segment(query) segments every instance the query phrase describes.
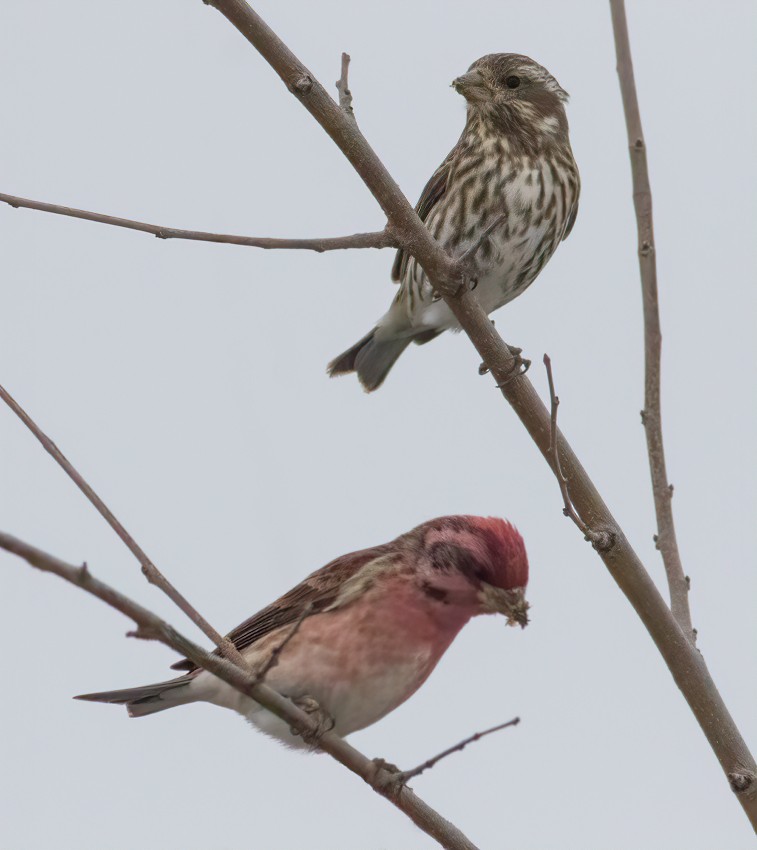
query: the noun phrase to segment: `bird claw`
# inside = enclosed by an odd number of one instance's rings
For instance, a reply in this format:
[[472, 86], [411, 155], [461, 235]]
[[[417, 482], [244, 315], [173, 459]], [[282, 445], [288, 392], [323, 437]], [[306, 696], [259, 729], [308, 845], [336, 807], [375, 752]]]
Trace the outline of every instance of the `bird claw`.
[[[500, 389], [507, 385], [513, 380], [526, 374], [531, 365], [531, 360], [521, 357], [522, 349], [516, 346], [507, 345], [508, 349], [513, 356], [514, 360], [510, 375], [503, 381], [495, 386]], [[480, 370], [486, 364], [482, 364], [479, 368], [479, 374], [486, 374]]]
[[365, 778], [368, 783], [378, 791], [386, 796], [393, 797], [397, 797], [406, 783], [403, 772], [394, 764], [388, 762], [382, 758], [372, 758], [368, 774]]
[[463, 270], [459, 278], [441, 282], [437, 286], [432, 297], [432, 304], [438, 301], [445, 297], [456, 298], [460, 296], [464, 293], [473, 291], [478, 285], [478, 279], [473, 275]]
[[317, 701], [311, 695], [305, 695], [291, 700], [295, 705], [315, 720], [317, 725], [315, 729], [302, 732], [292, 727], [290, 731], [295, 735], [300, 735], [305, 743], [313, 749], [317, 749], [321, 738], [327, 732], [331, 731], [335, 725], [335, 721], [327, 712], [322, 709]]
[[467, 288], [465, 281], [459, 281], [452, 284], [440, 284], [437, 289], [435, 289], [432, 298], [432, 303], [440, 301], [443, 297], [452, 298], [458, 298]]

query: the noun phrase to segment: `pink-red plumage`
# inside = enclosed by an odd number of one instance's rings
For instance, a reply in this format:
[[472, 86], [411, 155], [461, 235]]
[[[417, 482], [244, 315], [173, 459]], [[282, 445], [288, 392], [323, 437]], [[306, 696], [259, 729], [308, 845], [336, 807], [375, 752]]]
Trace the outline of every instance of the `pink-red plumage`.
[[[347, 734], [375, 722], [408, 698], [426, 679], [461, 628], [473, 616], [484, 613], [503, 613], [511, 623], [527, 624], [524, 592], [528, 577], [528, 563], [523, 540], [513, 526], [501, 519], [470, 516], [451, 516], [431, 520], [386, 544], [338, 557], [228, 634], [253, 669], [262, 667], [300, 620], [300, 626], [265, 679], [269, 685], [292, 699], [312, 698], [333, 718], [337, 733]], [[117, 691], [85, 695], [81, 699], [125, 704], [134, 717], [190, 702], [202, 700], [237, 710], [263, 730], [291, 744], [297, 744], [286, 725], [212, 675], [185, 661], [173, 666], [190, 672], [169, 682]]]
[[457, 516], [433, 520], [419, 527], [424, 530], [426, 547], [430, 548], [442, 543], [454, 546], [464, 551], [465, 557], [475, 564], [475, 568], [482, 570], [488, 583], [505, 590], [520, 587], [525, 587], [528, 581], [528, 562], [523, 539], [514, 527], [502, 519], [493, 517]]

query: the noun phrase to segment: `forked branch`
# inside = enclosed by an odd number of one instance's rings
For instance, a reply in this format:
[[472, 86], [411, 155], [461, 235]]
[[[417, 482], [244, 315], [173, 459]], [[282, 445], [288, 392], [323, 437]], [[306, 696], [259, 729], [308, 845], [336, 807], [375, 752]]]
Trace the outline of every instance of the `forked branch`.
[[594, 531], [581, 519], [574, 506], [570, 496], [568, 478], [563, 474], [557, 443], [558, 434], [557, 421], [557, 410], [560, 402], [555, 390], [550, 358], [545, 352], [543, 359], [547, 375], [550, 398], [550, 432], [549, 449], [551, 457], [553, 471], [558, 482], [563, 500], [563, 514], [570, 519], [577, 526], [584, 536], [585, 540], [591, 542], [595, 549], [600, 550], [612, 548], [613, 540], [612, 533], [605, 531]]
[[478, 251], [494, 230], [506, 219], [506, 215], [503, 213], [494, 218], [484, 229], [482, 233], [474, 243], [469, 246], [459, 258], [459, 262], [463, 267], [468, 261], [473, 259]]
[[217, 655], [207, 652], [182, 635], [162, 619], [95, 577], [86, 566], [76, 567], [10, 535], [0, 532], [0, 548], [19, 556], [38, 569], [54, 574], [100, 599], [132, 620], [141, 634], [165, 644], [259, 703], [285, 721], [305, 738], [318, 738], [318, 747], [363, 779], [413, 820], [415, 824], [448, 850], [478, 850], [464, 834], [425, 803], [408, 787], [399, 787], [388, 794], [385, 784], [378, 781], [374, 762], [365, 756], [333, 732], [321, 733], [315, 720], [284, 697], [266, 685], [259, 682], [256, 675]]
[[253, 680], [256, 684], [264, 682], [267, 675], [279, 662], [281, 656], [286, 647], [297, 634], [305, 619], [311, 614], [312, 608], [312, 603], [307, 603], [300, 614], [284, 637], [273, 649], [265, 662], [259, 669], [254, 672]]
[[[335, 102], [310, 72], [244, 0], [204, 0], [219, 10], [272, 66], [290, 92], [311, 113], [352, 164], [386, 214], [390, 236], [416, 258], [476, 348], [495, 381], [548, 463], [554, 468], [555, 451], [564, 477], [570, 482], [569, 498], [576, 512], [591, 529], [606, 529], [611, 536], [610, 548], [596, 548], [605, 565], [642, 620], [687, 701], [752, 825], [757, 828], [757, 765], [721, 697], [705, 663], [691, 641], [691, 627], [682, 627], [680, 592], [672, 593], [674, 616], [574, 452], [559, 430], [551, 431], [551, 412], [545, 407], [528, 378], [522, 375], [513, 379], [514, 357], [472, 294], [464, 287], [456, 286], [462, 273], [458, 263], [435, 241], [350, 116]], [[627, 49], [622, 0], [611, 0], [614, 22], [623, 29], [618, 45]], [[640, 243], [640, 254], [644, 259], [653, 256], [653, 240]], [[638, 138], [643, 154], [643, 139], [639, 134], [632, 143], [632, 151]], [[647, 203], [642, 192], [637, 203]]]
[[20, 419], [61, 467], [111, 527], [140, 563], [147, 581], [161, 589], [204, 633], [228, 659], [244, 668], [244, 662], [233, 643], [219, 634], [173, 585], [169, 582], [103, 501], [64, 455], [57, 446], [40, 428], [4, 387], [0, 386], [0, 397]]
[[[205, 0], [223, 14], [272, 66], [287, 88], [315, 118], [353, 166], [384, 211], [393, 234], [421, 265], [435, 290], [440, 293], [470, 339], [504, 395], [550, 465], [550, 416], [527, 376], [512, 377], [516, 360], [468, 288], [454, 285], [460, 281], [460, 266], [432, 237], [357, 126], [302, 63], [244, 0]], [[575, 509], [591, 528], [600, 528], [612, 534], [612, 546], [597, 551], [616, 582], [630, 601], [662, 655], [726, 774], [738, 773], [757, 774], [757, 765], [722, 699], [703, 660], [681, 628], [582, 465], [559, 431], [556, 438], [562, 471], [571, 483], [570, 496]], [[730, 783], [753, 826], [757, 828], [757, 783], [737, 787]]]

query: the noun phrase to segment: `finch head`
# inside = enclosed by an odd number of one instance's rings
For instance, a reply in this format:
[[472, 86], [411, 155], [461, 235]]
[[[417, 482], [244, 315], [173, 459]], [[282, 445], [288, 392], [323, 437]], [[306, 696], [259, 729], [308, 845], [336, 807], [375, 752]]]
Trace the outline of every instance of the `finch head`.
[[459, 515], [443, 517], [425, 523], [405, 536], [420, 548], [419, 569], [424, 570], [431, 589], [452, 594], [463, 586], [474, 589], [477, 613], [503, 613], [511, 624], [526, 626], [528, 605], [524, 596], [528, 578], [528, 562], [523, 539], [514, 526], [500, 518]]

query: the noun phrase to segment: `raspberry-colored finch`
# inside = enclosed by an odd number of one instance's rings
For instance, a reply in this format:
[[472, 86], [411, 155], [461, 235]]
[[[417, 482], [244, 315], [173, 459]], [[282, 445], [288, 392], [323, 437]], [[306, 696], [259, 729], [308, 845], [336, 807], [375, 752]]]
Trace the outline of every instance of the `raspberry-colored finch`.
[[[300, 705], [314, 702], [333, 722], [334, 731], [343, 736], [374, 723], [405, 701], [422, 685], [462, 627], [476, 614], [503, 613], [511, 624], [527, 625], [524, 591], [528, 578], [528, 563], [523, 540], [515, 528], [502, 519], [471, 516], [448, 516], [429, 521], [389, 543], [338, 557], [228, 634], [253, 670], [264, 668], [274, 652], [280, 651], [278, 662], [264, 676], [267, 684]], [[205, 701], [238, 711], [261, 730], [295, 747], [304, 742], [292, 734], [287, 724], [210, 673], [185, 660], [172, 666], [189, 672], [170, 681], [129, 689], [83, 695], [79, 699], [126, 705], [129, 715], [135, 718], [187, 703]]]
[[[488, 314], [516, 298], [534, 281], [562, 240], [568, 236], [576, 218], [580, 185], [578, 170], [572, 154], [564, 105], [568, 95], [546, 69], [526, 56], [515, 54], [490, 54], [481, 58], [451, 84], [467, 101], [467, 120], [459, 141], [425, 186], [415, 210], [432, 234], [454, 258], [465, 256], [471, 279], [478, 283], [474, 293]], [[356, 372], [366, 392], [377, 389], [409, 343], [425, 344], [447, 329], [460, 329], [453, 314], [434, 292], [422, 268], [414, 258], [399, 249], [391, 272], [400, 286], [390, 309], [367, 335], [328, 365], [330, 376]]]

